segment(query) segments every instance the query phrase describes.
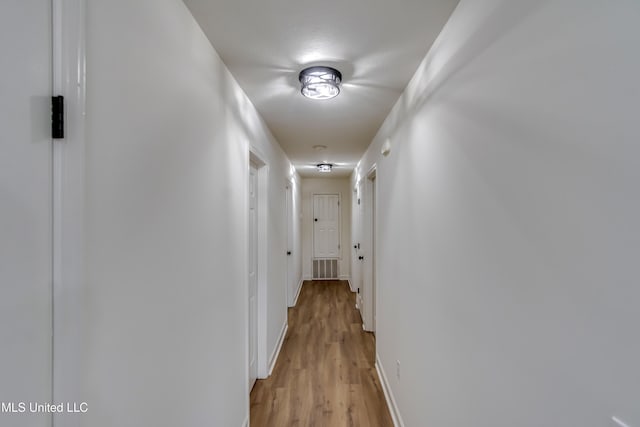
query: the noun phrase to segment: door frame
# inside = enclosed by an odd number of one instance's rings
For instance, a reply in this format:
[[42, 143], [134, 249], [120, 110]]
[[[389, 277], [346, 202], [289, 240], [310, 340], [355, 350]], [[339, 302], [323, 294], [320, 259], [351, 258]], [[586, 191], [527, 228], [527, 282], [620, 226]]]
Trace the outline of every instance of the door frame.
[[365, 194], [364, 201], [363, 236], [365, 245], [363, 276], [363, 286], [364, 290], [363, 301], [364, 308], [363, 319], [363, 329], [372, 332], [376, 331], [375, 319], [377, 288], [376, 280], [377, 276], [377, 264], [376, 260], [377, 250], [377, 193], [377, 165], [375, 164], [368, 170], [364, 184], [364, 190]]
[[[258, 228], [257, 305], [257, 379], [263, 379], [269, 376], [267, 349], [267, 283], [268, 261], [268, 238], [267, 234], [268, 216], [268, 190], [269, 166], [265, 160], [265, 156], [256, 148], [251, 145], [247, 162], [247, 176], [249, 176], [250, 161], [257, 166], [258, 193], [257, 197], [258, 217]], [[246, 357], [247, 377], [246, 383], [248, 384], [249, 368], [249, 354], [248, 349], [249, 337], [249, 323], [248, 300], [249, 283], [247, 275], [245, 285], [247, 295], [246, 338], [247, 346]], [[245, 222], [247, 229], [246, 233], [248, 245], [248, 206], [244, 211], [247, 216]], [[248, 204], [249, 182], [247, 178], [246, 187], [247, 200]], [[248, 249], [246, 262], [248, 267]]]
[[[52, 45], [53, 95], [64, 95], [65, 138], [53, 141], [53, 213], [52, 217], [53, 237], [53, 275], [52, 279], [53, 297], [53, 355], [52, 402], [71, 401], [82, 393], [84, 379], [80, 374], [86, 364], [86, 342], [88, 338], [84, 308], [81, 302], [85, 300], [86, 293], [85, 250], [85, 194], [86, 60], [86, 0], [52, 0], [52, 26], [53, 36]], [[62, 414], [53, 414], [53, 426], [75, 427], [81, 425], [81, 418], [66, 416]]]

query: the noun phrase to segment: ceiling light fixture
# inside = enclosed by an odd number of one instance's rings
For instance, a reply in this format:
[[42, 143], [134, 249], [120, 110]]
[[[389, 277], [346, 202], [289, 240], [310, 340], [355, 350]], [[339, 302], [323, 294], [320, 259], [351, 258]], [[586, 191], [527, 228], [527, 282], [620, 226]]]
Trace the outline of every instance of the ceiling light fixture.
[[342, 80], [342, 76], [340, 72], [334, 68], [322, 66], [314, 66], [302, 70], [299, 75], [299, 80], [302, 85], [301, 92], [304, 96], [313, 99], [318, 99], [320, 100], [333, 98], [340, 93], [340, 85]]
[[319, 172], [324, 173], [328, 173], [332, 171], [333, 164], [327, 163], [321, 163], [316, 165]]

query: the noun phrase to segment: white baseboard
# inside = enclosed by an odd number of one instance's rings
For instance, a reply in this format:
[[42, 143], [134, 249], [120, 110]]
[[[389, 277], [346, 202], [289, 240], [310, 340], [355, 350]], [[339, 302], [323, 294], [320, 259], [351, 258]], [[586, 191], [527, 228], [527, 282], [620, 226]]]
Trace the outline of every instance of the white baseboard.
[[381, 384], [384, 394], [386, 402], [388, 407], [395, 427], [405, 427], [398, 407], [395, 400], [387, 379], [386, 375], [379, 358], [379, 354], [376, 354], [376, 361], [375, 365]]
[[299, 296], [301, 292], [302, 286], [304, 281], [302, 278], [299, 282], [296, 294], [292, 307], [295, 307], [297, 304]]
[[305, 276], [303, 277], [303, 281], [309, 281], [313, 280], [312, 276], [310, 274], [309, 276]]
[[349, 287], [351, 292], [354, 293], [355, 291], [352, 285], [351, 278], [349, 277], [350, 278], [346, 279], [348, 281]]
[[242, 427], [249, 427], [249, 414], [248, 414], [244, 421], [242, 425]]
[[272, 355], [270, 360], [269, 371], [268, 376], [271, 376], [283, 344], [288, 328], [288, 323], [285, 323], [280, 335], [277, 346]]

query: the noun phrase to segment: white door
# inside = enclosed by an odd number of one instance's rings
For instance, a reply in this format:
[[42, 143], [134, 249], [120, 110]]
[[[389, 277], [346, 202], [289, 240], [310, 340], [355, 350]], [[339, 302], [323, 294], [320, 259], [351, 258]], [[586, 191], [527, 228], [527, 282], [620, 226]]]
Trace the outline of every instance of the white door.
[[314, 195], [314, 258], [339, 258], [340, 243], [339, 228], [339, 195]]
[[371, 258], [370, 262], [371, 270], [372, 300], [372, 317], [373, 321], [370, 329], [375, 333], [376, 329], [376, 307], [377, 302], [376, 271], [376, 218], [377, 214], [376, 193], [376, 180], [374, 175], [371, 179], [371, 231], [370, 229], [371, 237]]
[[248, 273], [249, 279], [249, 376], [249, 390], [253, 387], [257, 377], [257, 290], [258, 268], [258, 214], [257, 193], [258, 187], [257, 172], [257, 168], [252, 162], [250, 166], [249, 183], [249, 222], [248, 226], [249, 234], [249, 269]]
[[294, 219], [292, 196], [292, 186], [289, 182], [286, 186], [285, 194], [286, 200], [286, 218], [287, 240], [287, 306], [293, 306], [297, 285], [297, 281], [295, 275], [293, 249], [293, 217]]
[[358, 239], [356, 252], [358, 260], [355, 266], [357, 277], [356, 283], [357, 287], [357, 304], [362, 317], [364, 318], [364, 298], [363, 300], [364, 292], [364, 253], [365, 245], [363, 237], [364, 237], [364, 210], [363, 189], [363, 185], [362, 181], [358, 184], [357, 191], [358, 196], [357, 217], [357, 237]]
[[[52, 354], [52, 152], [51, 130], [52, 56], [51, 0], [3, 0], [0, 4], [0, 133], [0, 367], [0, 402], [51, 402]], [[22, 414], [0, 414], [0, 424], [16, 427], [51, 426], [51, 416], [46, 414], [29, 414], [28, 410]]]

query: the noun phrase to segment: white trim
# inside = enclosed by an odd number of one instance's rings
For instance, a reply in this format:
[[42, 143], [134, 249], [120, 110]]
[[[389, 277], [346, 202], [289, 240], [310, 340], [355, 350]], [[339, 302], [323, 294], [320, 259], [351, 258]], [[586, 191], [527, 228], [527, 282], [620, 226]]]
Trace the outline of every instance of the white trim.
[[271, 356], [268, 376], [271, 376], [279, 355], [287, 333], [288, 329], [288, 323], [285, 323], [281, 332], [276, 349], [274, 351]]
[[[351, 281], [351, 277], [350, 277], [346, 279], [348, 282], [350, 291], [353, 293], [355, 293], [355, 290], [354, 289]], [[356, 308], [357, 306], [357, 301], [356, 303]]]
[[248, 413], [245, 419], [242, 424], [242, 427], [249, 427], [249, 422], [250, 416]]
[[[258, 338], [257, 359], [257, 378], [267, 378], [269, 374], [267, 332], [268, 316], [267, 302], [268, 274], [268, 241], [269, 207], [268, 203], [269, 193], [269, 166], [256, 148], [251, 146], [249, 150], [249, 160], [257, 165], [257, 183], [258, 187], [257, 196], [258, 218], [258, 251], [257, 316], [257, 322], [258, 326], [257, 331]], [[249, 335], [249, 327], [247, 322], [247, 340]], [[249, 190], [247, 182], [247, 195]]]
[[313, 279], [311, 275], [307, 276], [304, 276], [302, 280], [305, 281], [312, 281]]
[[361, 304], [364, 310], [362, 314], [366, 326], [365, 330], [375, 333], [374, 304], [374, 277], [377, 277], [377, 268], [374, 257], [378, 252], [374, 247], [375, 243], [374, 234], [377, 235], [376, 219], [377, 187], [373, 183], [376, 178], [377, 169], [377, 165], [373, 164], [366, 175], [366, 181], [364, 181], [364, 203], [363, 234], [361, 238], [364, 242], [365, 247], [364, 262], [362, 273], [362, 299]]
[[615, 424], [621, 427], [630, 427], [630, 426], [621, 420], [617, 417], [616, 416], [612, 416], [612, 422], [613, 420]]
[[293, 303], [292, 307], [294, 307], [297, 305], [298, 299], [299, 298], [304, 280], [301, 279], [299, 282], [295, 297]]
[[[63, 95], [65, 99], [65, 139], [53, 141], [53, 286], [52, 334], [54, 338], [52, 352], [52, 402], [65, 401], [82, 394], [84, 380], [77, 373], [69, 376], [69, 372], [82, 372], [86, 361], [85, 353], [86, 323], [82, 306], [86, 292], [85, 231], [85, 180], [86, 44], [85, 0], [52, 0], [52, 69], [53, 95]], [[54, 414], [51, 425], [80, 426], [81, 419]]]
[[376, 354], [376, 361], [375, 365], [381, 384], [384, 393], [385, 399], [395, 427], [405, 427], [398, 407], [387, 379], [385, 372], [383, 368], [378, 354]]

